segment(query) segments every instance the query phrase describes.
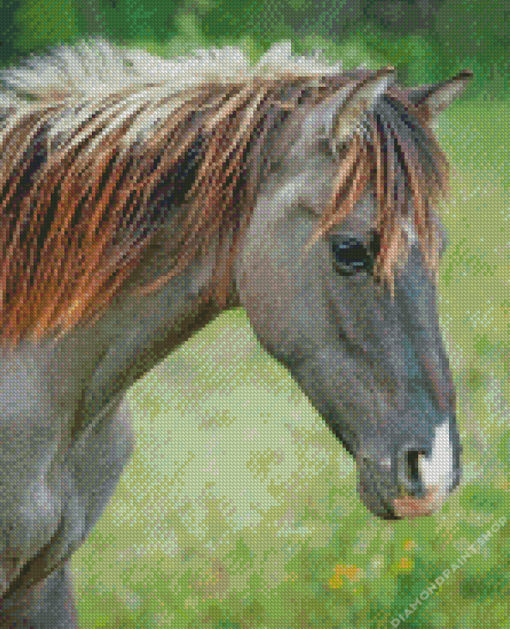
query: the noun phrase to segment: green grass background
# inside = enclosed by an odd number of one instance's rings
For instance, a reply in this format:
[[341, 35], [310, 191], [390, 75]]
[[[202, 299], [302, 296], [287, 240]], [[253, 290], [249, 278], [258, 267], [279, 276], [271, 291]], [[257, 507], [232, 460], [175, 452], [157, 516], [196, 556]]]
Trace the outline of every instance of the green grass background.
[[[384, 522], [369, 514], [358, 500], [354, 462], [333, 437], [286, 371], [260, 348], [241, 309], [224, 314], [148, 374], [129, 393], [138, 440], [137, 449], [104, 516], [72, 561], [81, 628], [192, 628], [270, 629], [391, 627], [390, 623], [501, 516], [509, 516], [510, 404], [510, 209], [508, 172], [510, 137], [507, 100], [480, 98], [457, 102], [440, 118], [438, 134], [454, 168], [451, 200], [443, 210], [443, 219], [450, 232], [450, 245], [441, 264], [441, 320], [458, 392], [458, 419], [463, 445], [464, 480], [437, 515], [412, 521]], [[510, 627], [508, 603], [510, 592], [510, 521], [417, 609], [400, 627], [450, 628]]]

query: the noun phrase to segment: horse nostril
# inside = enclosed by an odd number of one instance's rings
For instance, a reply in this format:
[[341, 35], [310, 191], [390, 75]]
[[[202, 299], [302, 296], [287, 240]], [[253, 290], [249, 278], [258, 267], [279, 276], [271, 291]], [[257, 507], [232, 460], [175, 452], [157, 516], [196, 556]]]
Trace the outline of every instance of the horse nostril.
[[424, 456], [425, 452], [422, 450], [405, 450], [402, 454], [399, 461], [399, 483], [404, 492], [412, 496], [421, 496], [424, 492], [424, 488], [420, 472], [420, 457]]
[[418, 465], [419, 457], [421, 453], [417, 451], [411, 451], [407, 453], [407, 475], [411, 482], [419, 482], [419, 469]]

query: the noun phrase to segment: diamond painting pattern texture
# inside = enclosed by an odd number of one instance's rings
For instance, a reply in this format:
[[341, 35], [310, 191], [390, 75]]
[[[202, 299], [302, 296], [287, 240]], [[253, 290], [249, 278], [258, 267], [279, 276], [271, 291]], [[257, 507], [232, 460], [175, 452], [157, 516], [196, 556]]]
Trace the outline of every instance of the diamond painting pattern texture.
[[199, 48], [183, 57], [163, 57], [96, 38], [75, 46], [62, 46], [1, 71], [1, 129], [2, 347], [0, 445], [1, 581], [0, 627], [296, 627], [452, 627], [482, 624], [504, 628], [508, 577], [508, 361], [502, 331], [507, 330], [508, 247], [505, 242], [508, 199], [493, 121], [507, 114], [502, 101], [451, 104], [462, 94], [473, 73], [459, 71], [443, 82], [404, 88], [388, 64], [346, 70], [317, 51], [305, 56], [293, 53], [290, 42], [275, 43], [253, 64], [242, 47]]

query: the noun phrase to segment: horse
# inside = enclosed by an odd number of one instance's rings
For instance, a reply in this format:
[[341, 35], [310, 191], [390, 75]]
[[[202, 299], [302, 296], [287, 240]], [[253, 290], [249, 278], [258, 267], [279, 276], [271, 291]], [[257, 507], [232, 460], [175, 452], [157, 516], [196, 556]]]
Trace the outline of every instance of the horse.
[[376, 516], [390, 520], [429, 515], [437, 511], [461, 479], [461, 445], [456, 423], [455, 394], [436, 307], [438, 261], [448, 241], [437, 210], [448, 189], [448, 162], [433, 133], [437, 116], [465, 87], [471, 74], [468, 70], [440, 84], [403, 89], [394, 82], [394, 68], [344, 70], [317, 52], [294, 56], [289, 43], [275, 44], [254, 66], [237, 46], [197, 51], [167, 60], [95, 38], [76, 45], [62, 45], [1, 72], [0, 115], [0, 243], [0, 407], [0, 627], [77, 628], [68, 559], [87, 537], [106, 506], [135, 444], [125, 394], [133, 383], [205, 325], [227, 309], [243, 307], [260, 344], [287, 369], [357, 464], [360, 501]]

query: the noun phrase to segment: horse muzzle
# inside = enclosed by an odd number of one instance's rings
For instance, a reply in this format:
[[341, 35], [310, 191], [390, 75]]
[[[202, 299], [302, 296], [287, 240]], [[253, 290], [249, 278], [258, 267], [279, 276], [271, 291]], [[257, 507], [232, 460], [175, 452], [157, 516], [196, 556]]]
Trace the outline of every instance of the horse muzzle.
[[364, 504], [374, 514], [385, 519], [411, 518], [433, 514], [439, 510], [451, 491], [459, 484], [461, 476], [460, 457], [460, 444], [451, 430], [449, 422], [446, 421], [435, 428], [432, 443], [427, 444], [413, 443], [402, 445], [390, 456], [377, 456], [377, 451], [383, 451], [372, 444], [370, 448], [363, 448], [357, 456], [359, 475], [359, 493]]

